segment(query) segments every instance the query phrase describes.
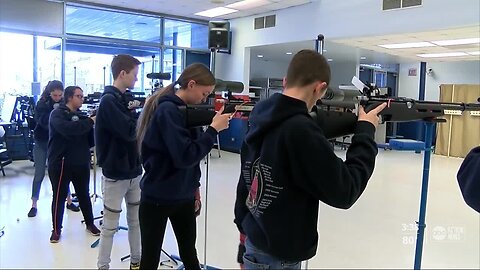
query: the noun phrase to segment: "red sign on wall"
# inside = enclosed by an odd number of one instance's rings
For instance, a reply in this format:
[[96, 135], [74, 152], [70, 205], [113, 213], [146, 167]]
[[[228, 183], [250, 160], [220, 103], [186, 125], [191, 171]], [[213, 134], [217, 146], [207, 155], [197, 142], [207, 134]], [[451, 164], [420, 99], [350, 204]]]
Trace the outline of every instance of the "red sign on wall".
[[416, 68], [412, 68], [408, 70], [408, 76], [417, 76], [417, 70]]

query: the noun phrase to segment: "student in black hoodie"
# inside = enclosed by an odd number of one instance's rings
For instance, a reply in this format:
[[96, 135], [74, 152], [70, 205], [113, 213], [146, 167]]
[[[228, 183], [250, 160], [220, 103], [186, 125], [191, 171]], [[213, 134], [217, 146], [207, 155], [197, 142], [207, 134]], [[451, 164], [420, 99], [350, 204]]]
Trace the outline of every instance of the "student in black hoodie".
[[111, 69], [114, 80], [113, 86], [106, 86], [97, 111], [97, 119], [95, 130], [96, 147], [99, 165], [102, 169], [103, 203], [104, 201], [102, 231], [99, 246], [99, 251], [97, 265], [98, 269], [109, 269], [110, 258], [113, 244], [113, 237], [118, 229], [123, 199], [126, 203], [129, 246], [130, 246], [130, 269], [138, 269], [140, 260], [140, 230], [138, 216], [138, 212], [140, 201], [140, 189], [139, 185], [142, 173], [136, 138], [136, 132], [137, 115], [132, 109], [129, 97], [125, 94], [128, 89], [133, 89], [137, 80], [140, 61], [129, 55], [117, 55], [112, 59]]
[[[47, 147], [49, 136], [49, 117], [52, 110], [60, 105], [63, 95], [63, 83], [57, 80], [53, 80], [48, 82], [36, 105], [34, 115], [36, 123], [34, 131], [34, 145], [33, 154], [35, 171], [32, 186], [32, 197], [31, 195], [32, 205], [28, 213], [28, 217], [35, 217], [37, 213], [37, 203], [39, 196], [41, 185], [44, 178], [47, 159]], [[67, 209], [77, 212], [81, 210], [73, 203], [69, 192], [67, 199]]]
[[245, 269], [300, 269], [301, 261], [312, 258], [316, 252], [318, 238], [317, 229], [319, 201], [338, 208], [347, 209], [353, 205], [365, 188], [374, 168], [377, 147], [374, 141], [374, 132], [379, 119], [377, 115], [387, 104], [383, 104], [366, 114], [360, 107], [357, 126], [345, 162], [337, 157], [321, 130], [308, 114], [319, 99], [324, 95], [330, 80], [330, 69], [324, 57], [314, 51], [302, 50], [294, 56], [288, 68], [283, 94], [276, 94], [268, 99], [257, 104], [249, 117], [249, 127], [241, 151], [241, 173], [237, 189], [237, 195], [235, 207], [235, 222], [240, 232], [246, 235], [245, 252], [243, 259]]
[[[196, 236], [196, 215], [199, 211], [199, 182], [201, 173], [199, 163], [212, 149], [218, 132], [228, 127], [230, 114], [221, 114], [223, 110], [219, 111], [213, 119], [211, 124], [204, 132], [199, 128], [187, 129], [186, 120], [178, 107], [204, 102], [214, 89], [215, 79], [212, 73], [203, 64], [192, 64], [185, 69], [177, 81], [151, 96], [146, 103], [139, 120], [137, 135], [141, 150], [142, 160], [145, 172], [141, 182], [141, 202], [139, 212], [141, 233], [142, 251], [140, 269], [157, 269], [159, 262], [167, 221], [169, 218], [177, 239], [180, 256], [187, 270], [200, 269], [195, 246]], [[175, 92], [174, 87], [179, 84], [179, 89]]]
[[50, 243], [56, 243], [60, 240], [62, 226], [64, 207], [64, 203], [67, 196], [70, 181], [73, 183], [79, 202], [81, 210], [85, 220], [86, 228], [92, 235], [99, 235], [100, 231], [94, 224], [92, 207], [89, 195], [90, 160], [90, 148], [94, 146], [93, 130], [93, 126], [95, 122], [95, 117], [87, 117], [81, 114], [79, 110], [83, 103], [83, 92], [81, 88], [76, 86], [70, 86], [65, 89], [65, 98], [66, 104], [62, 104], [57, 108], [53, 110], [50, 116], [49, 125], [50, 131], [48, 145], [48, 171], [52, 186], [53, 193], [52, 200], [52, 216], [53, 230], [50, 239]]
[[462, 194], [465, 201], [471, 208], [480, 213], [480, 146], [472, 149], [465, 158], [461, 165], [457, 174], [457, 178], [460, 189]]

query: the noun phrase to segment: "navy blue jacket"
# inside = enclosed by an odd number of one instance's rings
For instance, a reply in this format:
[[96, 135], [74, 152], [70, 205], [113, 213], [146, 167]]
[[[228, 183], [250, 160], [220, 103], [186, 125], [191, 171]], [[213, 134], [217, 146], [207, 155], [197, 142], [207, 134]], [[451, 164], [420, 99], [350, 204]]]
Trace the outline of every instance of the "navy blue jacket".
[[249, 117], [249, 127], [241, 151], [241, 173], [237, 188], [237, 196], [235, 206], [235, 222], [241, 232], [245, 234], [256, 247], [280, 259], [290, 261], [301, 261], [313, 257], [316, 253], [318, 238], [317, 228], [318, 222], [319, 200], [334, 207], [345, 209], [351, 207], [363, 192], [374, 169], [375, 158], [378, 151], [374, 138], [375, 127], [369, 122], [358, 122], [345, 161], [336, 156], [330, 144], [325, 137], [322, 130], [309, 115], [305, 102], [280, 94], [276, 94], [257, 104]]
[[113, 86], [106, 86], [97, 112], [95, 131], [95, 135], [98, 163], [102, 170], [103, 176], [117, 180], [126, 180], [134, 178], [142, 174], [142, 170], [138, 152], [136, 136], [136, 127], [137, 121], [136, 114], [128, 109], [128, 102], [125, 96], [120, 90]]
[[142, 201], [146, 201], [160, 204], [169, 205], [185, 202], [194, 199], [194, 193], [200, 184], [199, 182], [201, 174], [199, 163], [211, 150], [216, 139], [217, 131], [210, 126], [204, 133], [200, 128], [187, 129], [186, 124], [185, 117], [177, 107], [186, 105], [177, 95], [167, 95], [160, 98], [158, 106], [148, 126], [142, 145], [142, 159], [145, 172], [140, 184], [142, 191]]
[[458, 182], [463, 196], [466, 203], [476, 211], [480, 213], [480, 147], [476, 147], [469, 152], [462, 163], [457, 175]]
[[49, 119], [51, 111], [61, 103], [55, 103], [49, 96], [45, 99], [39, 99], [37, 103], [35, 108], [34, 117], [36, 124], [34, 131], [34, 139], [37, 141], [43, 141], [47, 142], [49, 138]]
[[56, 167], [61, 165], [63, 157], [64, 159], [64, 166], [72, 165], [75, 166], [89, 166], [91, 158], [90, 148], [94, 146], [93, 128], [94, 124], [93, 120], [83, 115], [78, 110], [77, 112], [71, 111], [66, 105], [62, 104], [57, 108], [53, 110], [50, 115], [49, 127], [50, 129], [47, 154], [48, 156], [48, 167]]

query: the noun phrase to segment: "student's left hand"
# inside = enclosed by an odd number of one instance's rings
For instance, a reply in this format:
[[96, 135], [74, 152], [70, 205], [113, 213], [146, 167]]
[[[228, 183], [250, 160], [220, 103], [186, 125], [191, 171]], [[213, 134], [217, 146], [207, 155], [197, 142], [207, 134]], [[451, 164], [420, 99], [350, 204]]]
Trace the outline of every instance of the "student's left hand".
[[198, 187], [195, 193], [195, 215], [197, 218], [200, 214], [201, 210], [202, 203], [201, 205], [201, 200], [199, 188]]
[[202, 205], [201, 203], [201, 200], [200, 199], [196, 200], [198, 199], [195, 199], [195, 215], [197, 218], [200, 214]]

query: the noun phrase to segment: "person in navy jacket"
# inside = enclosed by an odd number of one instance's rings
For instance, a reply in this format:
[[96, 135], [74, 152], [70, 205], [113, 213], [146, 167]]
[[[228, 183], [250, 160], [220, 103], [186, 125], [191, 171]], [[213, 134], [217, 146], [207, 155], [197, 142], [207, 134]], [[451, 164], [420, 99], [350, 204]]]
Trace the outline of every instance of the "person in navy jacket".
[[[214, 89], [215, 79], [212, 73], [203, 64], [192, 64], [185, 69], [177, 81], [151, 96], [146, 103], [140, 117], [137, 132], [138, 143], [141, 147], [141, 156], [145, 172], [140, 184], [141, 190], [141, 201], [139, 210], [142, 250], [140, 269], [157, 269], [159, 262], [167, 221], [170, 220], [177, 240], [181, 260], [187, 270], [200, 269], [195, 246], [196, 236], [196, 214], [199, 210], [200, 162], [212, 149], [218, 132], [228, 127], [230, 114], [221, 114], [222, 110], [215, 115], [209, 127], [204, 131], [199, 128], [187, 128], [186, 120], [179, 107], [204, 102]], [[179, 89], [175, 92], [175, 85], [179, 85]]]
[[246, 236], [243, 260], [245, 269], [300, 269], [301, 261], [311, 259], [316, 253], [318, 238], [318, 214], [320, 201], [337, 208], [348, 209], [356, 202], [365, 189], [374, 169], [375, 160], [378, 150], [374, 139], [374, 135], [379, 119], [377, 115], [387, 104], [381, 105], [367, 113], [360, 106], [358, 118], [351, 144], [347, 152], [345, 161], [336, 156], [322, 130], [309, 114], [315, 104], [325, 93], [330, 81], [330, 70], [326, 58], [312, 50], [302, 50], [296, 54], [290, 62], [284, 84], [285, 88], [282, 94], [278, 93], [256, 104], [249, 117], [249, 126], [241, 150], [241, 174], [238, 182], [235, 209], [235, 222], [240, 232]]
[[462, 163], [457, 174], [457, 178], [459, 185], [461, 191], [465, 201], [471, 208], [480, 213], [480, 146], [471, 150]]
[[90, 148], [94, 146], [94, 141], [93, 128], [95, 121], [95, 116], [89, 117], [82, 115], [79, 110], [83, 103], [83, 92], [81, 88], [77, 86], [70, 86], [65, 89], [64, 95], [66, 103], [53, 110], [50, 116], [49, 125], [50, 131], [48, 145], [48, 171], [52, 186], [53, 193], [52, 202], [52, 217], [53, 229], [49, 242], [56, 243], [60, 240], [62, 226], [64, 207], [64, 203], [68, 193], [68, 187], [71, 180], [75, 188], [81, 210], [85, 220], [86, 228], [92, 235], [99, 235], [100, 231], [94, 224], [92, 207], [89, 195], [89, 188], [90, 166], [91, 157]]
[[[45, 175], [45, 170], [47, 159], [47, 147], [49, 135], [49, 117], [52, 110], [61, 104], [63, 96], [63, 83], [57, 80], [53, 80], [48, 82], [35, 107], [34, 116], [36, 124], [34, 130], [34, 144], [33, 155], [35, 172], [32, 184], [32, 196], [31, 194], [32, 206], [28, 213], [28, 217], [35, 217], [37, 214], [37, 203], [39, 196], [41, 185]], [[67, 199], [67, 209], [77, 212], [81, 210], [73, 203], [69, 192]]]

